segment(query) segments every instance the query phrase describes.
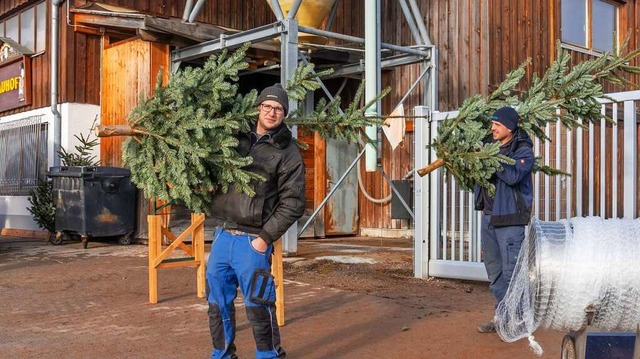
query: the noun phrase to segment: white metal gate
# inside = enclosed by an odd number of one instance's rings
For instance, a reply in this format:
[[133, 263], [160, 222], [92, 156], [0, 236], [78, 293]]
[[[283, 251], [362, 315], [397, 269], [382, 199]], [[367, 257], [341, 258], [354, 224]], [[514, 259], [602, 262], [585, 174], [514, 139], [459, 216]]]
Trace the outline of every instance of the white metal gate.
[[[600, 124], [592, 124], [569, 132], [559, 124], [546, 126], [546, 134], [551, 138], [550, 142], [534, 140], [534, 155], [541, 158], [541, 163], [563, 170], [572, 176], [549, 176], [539, 173], [534, 174], [534, 192], [533, 215], [541, 220], [550, 221], [576, 216], [600, 216], [605, 218], [618, 217], [636, 218], [639, 214], [638, 189], [640, 185], [638, 178], [638, 124], [640, 108], [640, 91], [607, 94], [611, 99], [602, 100], [602, 112], [614, 120], [613, 125], [602, 119]], [[424, 177], [415, 176], [414, 189], [415, 217], [414, 272], [416, 277], [423, 278], [429, 276], [487, 281], [487, 276], [481, 259], [480, 240], [480, 213], [473, 210], [473, 194], [460, 189], [451, 175], [445, 174], [442, 168]], [[448, 117], [455, 117], [458, 111], [429, 113], [427, 107], [415, 107], [415, 115], [428, 117], [429, 121], [415, 121], [415, 169], [423, 167], [436, 158], [434, 151], [426, 147], [434, 139], [439, 122]]]

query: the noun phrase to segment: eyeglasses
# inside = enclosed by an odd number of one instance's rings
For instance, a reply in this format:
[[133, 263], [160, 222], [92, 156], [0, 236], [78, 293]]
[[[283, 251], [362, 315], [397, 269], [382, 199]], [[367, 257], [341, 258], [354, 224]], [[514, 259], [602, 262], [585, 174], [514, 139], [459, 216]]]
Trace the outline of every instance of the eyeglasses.
[[275, 111], [275, 114], [283, 114], [284, 112], [284, 108], [282, 107], [274, 106], [267, 104], [261, 104], [260, 107], [263, 112], [268, 113], [272, 111], [272, 110]]

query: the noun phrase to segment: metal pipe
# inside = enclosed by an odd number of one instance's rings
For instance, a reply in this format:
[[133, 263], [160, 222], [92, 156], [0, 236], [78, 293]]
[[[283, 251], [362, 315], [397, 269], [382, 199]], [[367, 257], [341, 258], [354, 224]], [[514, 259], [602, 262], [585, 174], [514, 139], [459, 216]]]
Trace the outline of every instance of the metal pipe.
[[429, 36], [423, 19], [419, 8], [415, 0], [409, 0], [410, 5], [420, 32], [422, 35], [425, 45], [429, 45], [429, 46], [433, 45], [433, 44]]
[[202, 8], [203, 7], [206, 0], [198, 0], [198, 1], [191, 12], [189, 16], [188, 22], [193, 23]]
[[298, 232], [298, 238], [308, 226], [314, 219], [340, 185], [355, 166], [358, 162], [361, 157], [365, 154], [366, 149], [362, 149], [356, 158], [347, 169], [345, 172], [336, 183], [330, 191], [325, 197], [318, 207], [312, 214], [302, 227]]
[[408, 90], [401, 100], [399, 102], [394, 108], [394, 109], [401, 105], [408, 97], [424, 76], [430, 69], [432, 67], [428, 66], [423, 71], [416, 80]]
[[398, 0], [400, 4], [401, 8], [411, 32], [416, 44], [421, 45], [425, 44], [419, 32], [412, 13], [408, 5], [407, 4], [406, 0]]
[[[305, 26], [300, 26], [299, 24], [298, 29], [301, 32], [318, 35], [341, 40], [349, 42], [361, 44], [365, 44], [365, 39], [353, 36], [336, 33]], [[429, 56], [429, 52], [424, 51], [417, 49], [386, 43], [381, 42], [379, 47], [386, 49], [399, 52], [402, 52], [428, 58]]]
[[184, 11], [183, 15], [182, 20], [186, 22], [189, 18], [189, 14], [191, 13], [193, 6], [193, 0], [187, 0]]
[[51, 45], [51, 108], [54, 118], [53, 126], [54, 128], [53, 166], [60, 166], [60, 155], [62, 131], [61, 130], [61, 115], [58, 109], [58, 88], [58, 64], [59, 42], [58, 30], [59, 26], [59, 14], [58, 9], [63, 0], [52, 0]]
[[[385, 69], [400, 66], [411, 64], [424, 61], [424, 57], [419, 57], [415, 55], [404, 54], [387, 57], [381, 60], [381, 69]], [[363, 72], [363, 63], [359, 62], [345, 65], [338, 67], [334, 67], [334, 71], [328, 75], [323, 77], [323, 79], [329, 79], [339, 77], [347, 77], [357, 73], [359, 74]]]
[[288, 20], [289, 19], [293, 19], [296, 16], [302, 1], [303, 0], [295, 0], [292, 5], [287, 15]]
[[[298, 47], [298, 21], [295, 19], [283, 19], [282, 24], [285, 30], [281, 34], [281, 83], [286, 84], [293, 76], [298, 65], [299, 50]], [[296, 253], [298, 236], [297, 231], [297, 221], [283, 234], [282, 245], [283, 252], [288, 253]], [[289, 111], [295, 111], [298, 107], [298, 102], [289, 100]], [[291, 128], [292, 136], [297, 139], [297, 129], [295, 126]]]
[[334, 21], [337, 13], [338, 7], [340, 0], [336, 0], [333, 5], [328, 17], [326, 24], [324, 28], [326, 30], [330, 29], [333, 24]]
[[284, 18], [283, 12], [278, 0], [270, 0], [272, 10], [278, 21], [282, 21]]
[[[324, 84], [320, 78], [316, 76], [316, 80], [319, 84], [329, 99], [330, 101], [334, 101], [335, 98]], [[310, 65], [306, 57], [302, 56], [301, 58], [306, 65]], [[345, 115], [343, 111], [339, 106], [337, 109], [340, 115], [343, 116]], [[339, 91], [336, 95], [336, 96], [339, 94], [343, 87], [345, 83], [343, 81], [343, 85]], [[313, 72], [315, 76], [317, 74], [314, 69], [312, 72]]]
[[424, 92], [423, 104], [425, 102], [431, 111], [438, 111], [438, 52], [436, 48], [432, 46], [431, 51], [431, 57], [428, 63], [426, 60], [423, 65], [425, 67], [430, 67], [431, 70], [429, 78], [429, 82], [425, 83], [426, 88]]
[[[373, 101], [380, 91], [381, 86], [380, 75], [380, 51], [381, 47], [380, 40], [380, 5], [379, 0], [365, 0], [365, 103]], [[364, 133], [369, 140], [365, 146], [366, 153], [365, 158], [365, 170], [368, 172], [375, 172], [377, 165], [377, 159], [380, 152], [369, 142], [373, 140], [378, 141], [377, 134], [377, 126], [366, 126]], [[375, 116], [379, 116], [380, 110], [380, 101], [376, 101], [374, 104], [365, 110], [365, 116], [370, 117]]]
[[189, 47], [179, 48], [172, 51], [171, 62], [188, 61], [193, 59], [205, 57], [223, 49], [231, 49], [242, 45], [247, 42], [254, 43], [279, 36], [285, 29], [281, 22], [276, 22], [237, 33], [229, 35], [221, 34], [219, 38], [211, 40], [195, 45]]

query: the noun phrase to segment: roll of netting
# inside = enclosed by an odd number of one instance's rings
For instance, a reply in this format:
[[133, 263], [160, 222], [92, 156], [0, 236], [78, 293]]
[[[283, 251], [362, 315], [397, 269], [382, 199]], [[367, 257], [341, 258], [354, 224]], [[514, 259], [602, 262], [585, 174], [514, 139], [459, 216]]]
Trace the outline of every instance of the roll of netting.
[[640, 219], [604, 219], [597, 217], [586, 217], [546, 223], [533, 218], [526, 237], [506, 296], [496, 309], [496, 322], [498, 333], [504, 341], [510, 342], [527, 337], [538, 354], [543, 353], [531, 334], [540, 327], [566, 331], [583, 329], [588, 325], [602, 331], [622, 331], [635, 332], [640, 321]]

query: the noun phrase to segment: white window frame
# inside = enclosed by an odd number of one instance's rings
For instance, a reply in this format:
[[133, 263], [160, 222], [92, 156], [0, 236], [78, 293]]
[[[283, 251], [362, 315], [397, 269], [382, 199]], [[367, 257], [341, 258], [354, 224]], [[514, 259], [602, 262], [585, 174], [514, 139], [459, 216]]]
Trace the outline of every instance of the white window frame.
[[[562, 7], [563, 3], [567, 1], [579, 1], [585, 3], [585, 12], [586, 12], [584, 21], [585, 31], [585, 44], [577, 44], [564, 39], [562, 33], [562, 8], [560, 10], [560, 18], [561, 22], [560, 37], [563, 49], [564, 48], [595, 55], [603, 54], [604, 50], [595, 49], [593, 45], [593, 31], [592, 27], [593, 17], [593, 9], [592, 2], [595, 0], [560, 0], [560, 6]], [[620, 42], [619, 32], [620, 14], [620, 10], [622, 3], [617, 1], [601, 0], [596, 0], [613, 6], [615, 12], [614, 27], [612, 32], [616, 32], [616, 37], [614, 40], [614, 45], [618, 46]]]

